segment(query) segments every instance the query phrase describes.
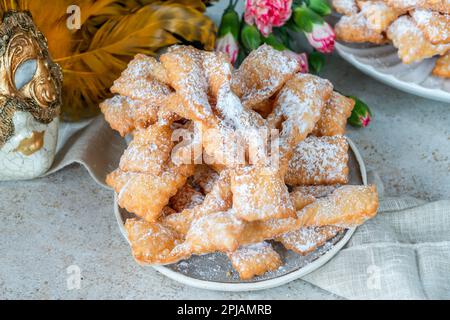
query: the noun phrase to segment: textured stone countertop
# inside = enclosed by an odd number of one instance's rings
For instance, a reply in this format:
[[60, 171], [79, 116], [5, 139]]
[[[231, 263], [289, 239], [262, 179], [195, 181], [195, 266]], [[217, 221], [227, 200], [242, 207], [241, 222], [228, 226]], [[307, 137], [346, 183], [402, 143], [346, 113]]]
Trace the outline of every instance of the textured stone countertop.
[[[167, 278], [150, 268], [140, 267], [133, 261], [128, 246], [119, 231], [113, 213], [113, 193], [98, 186], [81, 166], [72, 166], [47, 178], [23, 182], [0, 182], [0, 298], [77, 298], [88, 299], [99, 298], [174, 299], [219, 298], [227, 299], [338, 298], [301, 280], [270, 290], [248, 293], [231, 293], [209, 292], [184, 286]], [[372, 126], [363, 130], [350, 129], [349, 135], [358, 146], [368, 167], [375, 170], [384, 182], [386, 196], [409, 195], [429, 200], [450, 199], [450, 105], [427, 100], [392, 89], [362, 74], [335, 55], [329, 63], [323, 76], [329, 78], [340, 92], [361, 96], [372, 108], [375, 116]], [[67, 283], [73, 270], [70, 266], [77, 266], [81, 272], [81, 289], [68, 290]]]

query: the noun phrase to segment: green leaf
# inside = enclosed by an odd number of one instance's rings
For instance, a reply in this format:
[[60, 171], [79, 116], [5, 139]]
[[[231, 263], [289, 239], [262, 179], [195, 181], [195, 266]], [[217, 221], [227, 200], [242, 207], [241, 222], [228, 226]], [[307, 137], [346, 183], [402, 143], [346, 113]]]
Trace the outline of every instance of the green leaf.
[[285, 45], [272, 33], [267, 37], [265, 38], [263, 37], [264, 44], [265, 43], [271, 46], [275, 49], [279, 51], [283, 51], [287, 49]]
[[218, 37], [220, 38], [224, 36], [228, 33], [231, 33], [236, 40], [238, 40], [239, 36], [240, 22], [240, 18], [238, 14], [232, 5], [230, 5], [225, 11], [222, 17], [222, 18], [218, 33]]
[[326, 16], [330, 14], [331, 14], [332, 10], [329, 4], [326, 0], [309, 0], [308, 3], [308, 7], [312, 10], [318, 14], [322, 16]]
[[250, 52], [251, 51], [256, 50], [262, 43], [262, 37], [259, 31], [255, 26], [246, 24], [244, 23], [243, 27], [241, 31], [241, 42], [245, 49]]
[[317, 74], [318, 73], [320, 72], [325, 64], [326, 60], [325, 55], [319, 52], [315, 51], [308, 55], [308, 61], [310, 70]]
[[303, 31], [308, 33], [312, 32], [313, 26], [315, 24], [323, 24], [324, 21], [321, 16], [316, 13], [307, 7], [305, 6], [301, 6], [303, 7], [298, 7], [294, 9], [293, 18], [295, 22], [296, 25]]
[[355, 127], [361, 128], [362, 127], [367, 127], [370, 123], [372, 119], [372, 113], [370, 109], [367, 104], [358, 98], [353, 96], [347, 96], [350, 98], [354, 100], [355, 102], [355, 106], [352, 112], [351, 116], [348, 120], [349, 124]]

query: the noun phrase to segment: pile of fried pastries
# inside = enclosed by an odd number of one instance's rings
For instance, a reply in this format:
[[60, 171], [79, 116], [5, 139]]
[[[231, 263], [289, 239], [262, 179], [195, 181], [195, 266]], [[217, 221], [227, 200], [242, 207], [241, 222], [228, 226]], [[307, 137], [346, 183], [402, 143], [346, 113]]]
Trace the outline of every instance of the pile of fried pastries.
[[333, 0], [333, 5], [337, 12], [344, 15], [337, 24], [335, 30], [338, 39], [349, 43], [370, 43], [379, 44], [392, 43], [398, 50], [398, 54], [403, 63], [408, 64], [421, 61], [434, 56], [439, 56], [433, 71], [434, 75], [445, 78], [450, 78], [450, 0]]
[[[219, 252], [225, 253], [242, 279], [250, 279], [283, 266], [282, 258], [272, 247], [273, 240], [303, 256], [312, 252], [346, 229], [358, 226], [375, 216], [378, 208], [378, 195], [375, 186], [349, 185], [348, 142], [344, 136], [347, 120], [354, 106], [354, 101], [334, 91], [330, 82], [313, 75], [299, 73], [300, 66], [297, 60], [264, 44], [249, 55], [238, 70], [234, 70], [226, 57], [220, 53], [201, 51], [189, 46], [173, 46], [158, 59], [138, 54], [111, 89], [115, 96], [100, 105], [108, 123], [123, 136], [132, 135], [133, 139], [121, 158], [119, 168], [107, 177], [107, 182], [116, 192], [120, 206], [137, 217], [126, 221], [126, 228], [134, 257], [140, 264], [157, 265], [172, 264], [191, 257]], [[239, 146], [266, 142], [267, 137], [258, 132], [274, 131], [274, 148], [267, 152], [247, 152], [237, 161], [232, 155]], [[188, 134], [179, 139], [175, 133], [181, 130]]]

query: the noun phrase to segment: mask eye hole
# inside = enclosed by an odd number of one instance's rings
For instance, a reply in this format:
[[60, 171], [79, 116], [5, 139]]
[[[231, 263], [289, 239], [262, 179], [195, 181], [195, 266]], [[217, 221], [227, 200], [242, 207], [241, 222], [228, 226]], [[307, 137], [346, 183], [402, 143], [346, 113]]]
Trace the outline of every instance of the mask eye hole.
[[15, 85], [17, 90], [20, 90], [22, 88], [32, 80], [36, 72], [37, 68], [37, 60], [33, 59], [24, 62], [18, 67], [15, 73], [14, 79]]

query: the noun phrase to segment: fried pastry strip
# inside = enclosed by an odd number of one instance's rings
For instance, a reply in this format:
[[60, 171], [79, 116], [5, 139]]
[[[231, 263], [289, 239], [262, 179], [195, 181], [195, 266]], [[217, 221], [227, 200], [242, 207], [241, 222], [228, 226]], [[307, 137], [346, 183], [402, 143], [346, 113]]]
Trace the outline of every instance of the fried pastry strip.
[[304, 256], [314, 251], [318, 248], [322, 246], [329, 240], [335, 237], [335, 236], [344, 229], [338, 227], [332, 226], [325, 226], [323, 227], [308, 227], [302, 228], [298, 230], [287, 233], [276, 239], [278, 241], [287, 249]]
[[290, 193], [290, 198], [295, 209], [296, 210], [298, 211], [302, 209], [308, 205], [316, 201], [316, 197], [304, 193], [300, 191], [294, 191]]
[[181, 212], [168, 216], [162, 219], [162, 223], [176, 231], [181, 235], [184, 236], [188, 233], [193, 221], [197, 218], [209, 215], [213, 213], [227, 211], [232, 207], [232, 195], [230, 185], [230, 177], [228, 171], [223, 171], [217, 181], [212, 188], [211, 192], [206, 195], [203, 203], [190, 209], [186, 209]]
[[267, 45], [262, 45], [256, 50], [252, 51], [249, 55], [243, 62], [238, 70], [234, 74], [231, 85], [234, 92], [242, 101], [243, 105], [248, 108], [252, 108], [268, 99], [276, 93], [284, 84], [291, 77], [300, 70], [300, 65], [295, 59], [278, 51]]
[[299, 211], [308, 205], [314, 202], [319, 198], [325, 197], [334, 192], [340, 185], [319, 185], [317, 186], [303, 186], [295, 187], [291, 193], [290, 192], [290, 197], [293, 204], [296, 210]]
[[293, 149], [297, 144], [305, 139], [313, 130], [320, 118], [323, 109], [330, 99], [333, 91], [333, 85], [328, 81], [309, 74], [298, 74], [291, 78], [277, 96], [274, 110], [267, 120], [270, 128], [281, 129], [280, 140], [280, 160], [281, 171], [287, 170], [287, 164], [293, 153]]
[[368, 28], [373, 31], [379, 33], [386, 31], [390, 24], [403, 14], [407, 12], [406, 10], [397, 9], [390, 7], [383, 1], [364, 1], [358, 0], [357, 3], [361, 10], [361, 14], [366, 18]]
[[423, 33], [414, 22], [413, 19], [407, 16], [402, 16], [393, 23], [391, 25], [388, 30], [388, 36], [393, 42], [394, 46], [398, 48], [398, 53], [404, 64], [409, 64], [415, 62], [437, 55], [442, 55], [450, 49], [450, 44], [442, 44], [434, 45], [426, 39]]
[[426, 39], [433, 44], [443, 44], [450, 43], [450, 14], [442, 14], [428, 10], [422, 10], [418, 9], [411, 12], [411, 15], [418, 27], [423, 33]]
[[111, 128], [119, 132], [120, 136], [125, 136], [138, 128], [145, 128], [154, 123], [158, 120], [158, 107], [145, 101], [137, 100], [118, 95], [110, 99], [108, 99], [100, 104], [100, 108], [105, 117], [105, 120], [110, 124]]
[[353, 15], [358, 13], [358, 8], [357, 4], [355, 0], [332, 0], [332, 4], [336, 11], [341, 14], [348, 16]]
[[245, 224], [244, 228], [239, 236], [239, 241], [240, 245], [256, 244], [266, 240], [271, 240], [284, 234], [291, 231], [297, 230], [301, 227], [299, 224], [299, 220], [295, 217], [289, 217], [291, 218], [278, 219], [274, 219], [263, 221], [257, 221], [249, 222]]
[[161, 265], [174, 263], [185, 257], [181, 251], [174, 250], [176, 246], [181, 244], [182, 240], [176, 232], [157, 223], [150, 223], [144, 220], [128, 219], [125, 224], [129, 241], [132, 249], [133, 255], [137, 262], [142, 264]]
[[222, 164], [228, 167], [233, 167], [245, 164], [247, 162], [257, 163], [264, 160], [265, 137], [260, 131], [266, 129], [266, 124], [263, 118], [257, 113], [251, 109], [244, 106], [231, 89], [230, 81], [231, 77], [231, 66], [226, 57], [222, 54], [210, 53], [205, 53], [203, 63], [210, 88], [210, 94], [215, 98], [216, 103], [213, 109], [215, 114], [220, 122], [212, 128], [205, 127], [203, 133], [203, 145], [206, 153], [213, 158], [214, 163]]
[[435, 68], [433, 70], [433, 74], [440, 77], [446, 78], [450, 78], [450, 53], [447, 53], [447, 54], [439, 58], [436, 62]]
[[282, 263], [281, 257], [279, 255], [268, 242], [262, 242], [254, 245], [243, 246], [236, 251], [228, 254], [228, 256], [231, 261], [233, 268], [238, 272], [241, 279], [244, 280], [248, 280], [266, 273], [270, 271], [274, 271], [281, 267]]
[[293, 186], [306, 185], [324, 185], [347, 184], [349, 179], [348, 156], [348, 143], [345, 137], [341, 136], [325, 137], [317, 137], [311, 136], [296, 146], [294, 154], [289, 163], [289, 167], [285, 179], [286, 184]]
[[187, 209], [192, 209], [197, 206], [202, 204], [205, 200], [205, 196], [201, 193], [188, 184], [187, 184], [181, 188], [175, 196], [171, 198], [169, 203], [170, 207], [174, 209], [177, 213]]
[[335, 191], [336, 189], [340, 187], [340, 185], [312, 185], [308, 186], [298, 186], [294, 188], [293, 189], [293, 193], [300, 193], [306, 196], [311, 196], [315, 198], [320, 198], [325, 197], [329, 195]]
[[418, 8], [422, 8], [427, 9], [434, 11], [438, 11], [438, 12], [450, 14], [450, 0], [418, 0], [417, 3]]
[[444, 13], [450, 13], [450, 0], [385, 0], [389, 6], [397, 9], [406, 10], [412, 10], [416, 8], [427, 9]]
[[[203, 66], [203, 55], [201, 51], [189, 46], [174, 46], [167, 53], [162, 55], [160, 60], [167, 72], [170, 85], [175, 89], [178, 97], [184, 107], [182, 116], [193, 121], [199, 121], [206, 125], [211, 126], [216, 123], [208, 98], [208, 81]], [[173, 105], [179, 109], [180, 103], [176, 101]], [[181, 110], [169, 110], [176, 112]], [[175, 96], [170, 99], [175, 99]]]
[[299, 222], [299, 226], [303, 227], [314, 226], [338, 226], [344, 228], [350, 228], [358, 226], [375, 216], [378, 208], [378, 197], [375, 186], [343, 186], [339, 188], [329, 196], [322, 198], [307, 206], [297, 213]]
[[363, 43], [367, 42], [377, 44], [382, 44], [386, 43], [386, 38], [383, 33], [378, 32], [370, 28], [368, 22], [366, 18], [362, 13], [360, 13], [350, 16], [343, 16], [340, 20], [335, 26], [335, 30], [336, 34], [338, 40], [351, 43]]
[[171, 88], [167, 85], [167, 79], [164, 68], [154, 58], [139, 54], [131, 61], [126, 70], [122, 73], [121, 77], [117, 79], [111, 89], [111, 92], [120, 95], [129, 97], [136, 100], [142, 100], [157, 106], [163, 104], [167, 96], [172, 92]]
[[201, 255], [217, 252], [232, 252], [238, 249], [239, 245], [239, 236], [244, 227], [244, 222], [236, 217], [232, 208], [228, 211], [224, 212], [218, 212], [197, 218], [193, 222], [186, 235], [185, 242], [181, 244], [179, 249], [183, 252], [189, 252], [190, 254]]
[[220, 175], [220, 174], [210, 167], [204, 164], [195, 166], [195, 172], [192, 178], [192, 182], [193, 186], [198, 187], [205, 195], [211, 192]]
[[316, 136], [327, 136], [344, 135], [346, 131], [347, 119], [350, 117], [355, 104], [354, 100], [346, 97], [334, 91], [330, 100], [323, 110], [321, 117], [316, 126], [312, 134]]
[[119, 169], [108, 175], [106, 182], [110, 186], [118, 193], [118, 202], [121, 207], [134, 214], [150, 222], [155, 222], [159, 217], [164, 207], [168, 204], [170, 200], [186, 182], [189, 176], [193, 175], [193, 166], [188, 165], [184, 165], [177, 167], [170, 163], [162, 173], [157, 175], [145, 173], [124, 172]]
[[246, 223], [244, 228], [239, 237], [239, 242], [241, 245], [258, 243], [266, 240], [275, 239], [287, 233], [300, 230], [305, 227], [313, 227], [336, 226], [342, 228], [349, 228], [358, 226], [375, 216], [378, 208], [378, 197], [375, 186], [342, 186], [337, 189], [330, 195], [318, 199], [297, 212], [297, 218], [275, 219], [264, 221], [257, 221]]
[[248, 167], [239, 168], [231, 172], [231, 190], [233, 194], [233, 206], [237, 217], [246, 221], [266, 220], [293, 217], [295, 216], [295, 211], [289, 196], [288, 189], [284, 182], [283, 178], [277, 170], [270, 168], [255, 166], [246, 166]]
[[167, 125], [160, 125], [156, 124], [144, 129], [140, 130], [136, 132], [132, 141], [122, 156], [120, 163], [120, 169], [125, 172], [137, 172], [157, 175], [163, 172], [166, 164], [170, 159], [171, 152], [174, 145], [172, 141], [172, 136], [173, 130]]

